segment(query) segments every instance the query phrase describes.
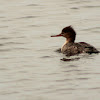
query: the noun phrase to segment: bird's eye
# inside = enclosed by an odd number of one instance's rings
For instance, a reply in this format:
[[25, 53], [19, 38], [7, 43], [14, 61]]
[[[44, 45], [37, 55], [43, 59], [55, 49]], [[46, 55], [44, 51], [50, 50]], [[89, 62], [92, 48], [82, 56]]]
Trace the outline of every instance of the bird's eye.
[[63, 34], [64, 34], [64, 32], [60, 33]]

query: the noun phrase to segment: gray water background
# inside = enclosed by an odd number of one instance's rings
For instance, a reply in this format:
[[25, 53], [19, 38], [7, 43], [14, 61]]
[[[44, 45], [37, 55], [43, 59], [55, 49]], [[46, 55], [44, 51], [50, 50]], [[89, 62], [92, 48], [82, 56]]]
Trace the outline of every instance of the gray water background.
[[[100, 50], [100, 0], [0, 0], [0, 100], [100, 100], [100, 55], [98, 54], [89, 55], [87, 54], [83, 55], [79, 55], [80, 59], [76, 61], [64, 62], [59, 59], [65, 58], [65, 55], [55, 52], [56, 49], [60, 48], [65, 41], [65, 39], [61, 37], [59, 38], [51, 38], [50, 36], [55, 34], [59, 34], [64, 27], [71, 25], [73, 26], [77, 33], [76, 42], [82, 41], [87, 42], [91, 44]], [[69, 58], [74, 58], [78, 56], [74, 56]]]

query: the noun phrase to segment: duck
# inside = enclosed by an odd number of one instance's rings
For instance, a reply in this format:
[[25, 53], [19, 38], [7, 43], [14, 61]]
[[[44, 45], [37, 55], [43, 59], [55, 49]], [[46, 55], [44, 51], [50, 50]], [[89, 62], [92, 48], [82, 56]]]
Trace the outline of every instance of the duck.
[[95, 53], [99, 53], [99, 51], [93, 46], [85, 42], [80, 42], [76, 43], [75, 41], [76, 37], [76, 33], [73, 27], [71, 26], [72, 25], [68, 26], [64, 28], [63, 28], [61, 33], [57, 35], [53, 35], [50, 37], [61, 37], [61, 36], [66, 38], [66, 40], [63, 46], [62, 46], [60, 50], [62, 51], [60, 52], [67, 55], [65, 56], [72, 56], [77, 54], [86, 53], [90, 54]]

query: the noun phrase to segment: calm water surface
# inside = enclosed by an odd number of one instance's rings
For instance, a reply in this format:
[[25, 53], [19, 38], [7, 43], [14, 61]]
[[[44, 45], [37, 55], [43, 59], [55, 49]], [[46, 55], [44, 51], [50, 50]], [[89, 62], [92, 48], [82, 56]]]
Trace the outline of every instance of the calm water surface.
[[0, 9], [0, 100], [99, 100], [100, 98], [100, 54], [87, 55], [87, 54], [71, 57], [70, 58], [80, 57], [81, 59], [74, 61], [64, 62], [59, 60], [66, 57], [62, 54], [55, 52], [56, 49], [60, 48], [65, 40], [64, 38], [52, 38], [49, 36], [60, 33], [61, 29], [66, 26], [71, 25], [76, 29], [77, 33], [77, 38], [76, 42], [83, 41], [87, 42], [95, 46], [100, 51], [100, 0], [1, 0], [0, 3], [1, 4]]

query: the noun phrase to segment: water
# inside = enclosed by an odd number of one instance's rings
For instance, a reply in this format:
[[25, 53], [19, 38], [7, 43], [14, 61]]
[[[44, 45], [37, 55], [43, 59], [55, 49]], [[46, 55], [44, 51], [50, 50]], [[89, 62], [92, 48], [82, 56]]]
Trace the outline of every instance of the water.
[[100, 54], [87, 55], [83, 55], [71, 57], [70, 58], [80, 57], [81, 59], [73, 61], [64, 62], [59, 59], [66, 57], [62, 54], [55, 52], [56, 49], [60, 48], [65, 40], [62, 38], [51, 38], [50, 36], [61, 32], [61, 29], [69, 25], [73, 26], [77, 32], [77, 38], [76, 42], [83, 41], [87, 42], [95, 46], [100, 51], [100, 45], [99, 47], [100, 41], [100, 0], [1, 0], [0, 3], [1, 4], [0, 9], [0, 100], [99, 100], [100, 98]]

